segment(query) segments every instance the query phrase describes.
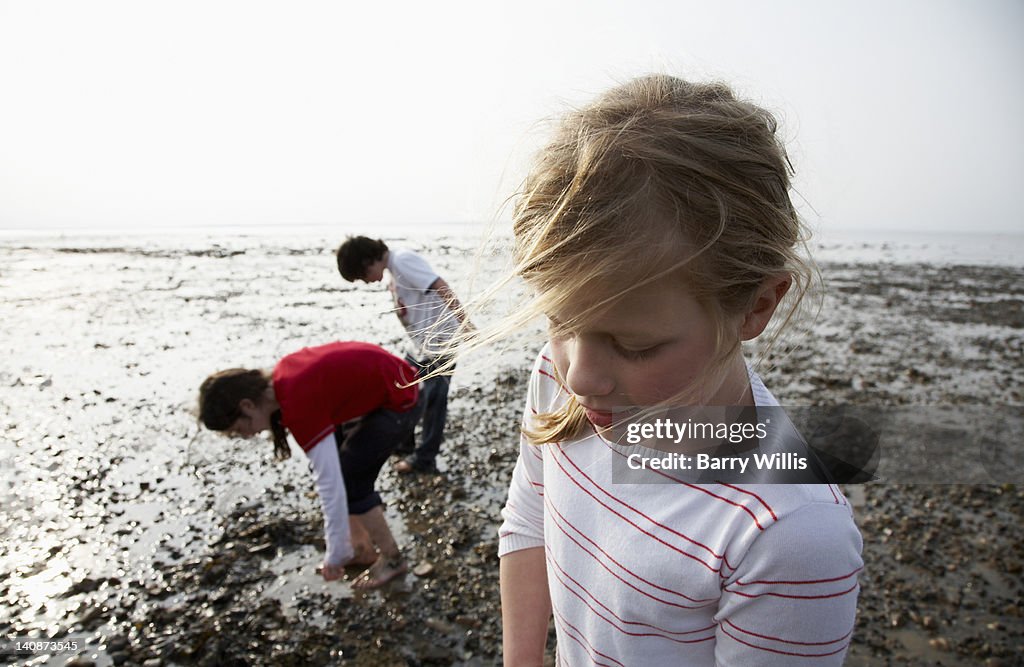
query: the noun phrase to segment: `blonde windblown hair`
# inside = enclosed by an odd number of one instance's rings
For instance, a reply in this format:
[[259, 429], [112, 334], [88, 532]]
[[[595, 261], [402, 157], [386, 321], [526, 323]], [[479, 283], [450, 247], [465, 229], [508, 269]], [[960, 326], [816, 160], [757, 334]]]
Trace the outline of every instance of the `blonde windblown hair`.
[[[776, 133], [777, 123], [770, 113], [736, 97], [724, 83], [691, 83], [672, 76], [650, 74], [614, 88], [584, 108], [569, 113], [548, 145], [540, 152], [514, 206], [514, 270], [532, 289], [534, 297], [530, 305], [509, 317], [520, 324], [540, 315], [559, 311], [570, 302], [578, 316], [559, 325], [571, 331], [637, 287], [668, 275], [681, 279], [717, 324], [717, 351], [708, 373], [718, 372], [741, 343], [726, 325], [750, 309], [760, 286], [769, 277], [788, 274], [793, 283], [767, 347], [793, 315], [816, 276], [815, 268], [796, 251], [805, 241], [803, 228], [789, 196], [792, 167]], [[558, 412], [538, 415], [525, 435], [536, 445], [575, 437], [587, 419], [581, 406], [571, 398]]]

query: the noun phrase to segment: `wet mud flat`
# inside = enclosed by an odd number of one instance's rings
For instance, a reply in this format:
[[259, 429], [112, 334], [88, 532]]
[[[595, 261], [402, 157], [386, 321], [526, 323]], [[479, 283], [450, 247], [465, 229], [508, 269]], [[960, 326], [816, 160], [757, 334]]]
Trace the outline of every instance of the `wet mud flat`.
[[[347, 583], [324, 584], [316, 572], [323, 548], [319, 507], [301, 454], [279, 465], [271, 460], [268, 442], [228, 440], [197, 430], [191, 411], [198, 382], [214, 369], [265, 364], [304, 345], [351, 337], [400, 350], [403, 334], [382, 291], [340, 282], [330, 252], [335, 240], [235, 238], [192, 242], [7, 244], [0, 252], [0, 497], [0, 601], [0, 636], [79, 636], [85, 647], [75, 655], [0, 658], [15, 664], [249, 664], [492, 665], [500, 660], [497, 533], [506, 486], [517, 454], [516, 432], [525, 382], [541, 330], [516, 338], [504, 351], [461, 363], [453, 385], [449, 428], [439, 474], [400, 479], [388, 470], [380, 478], [390, 521], [414, 571], [381, 591], [355, 594]], [[1024, 336], [1022, 271], [1012, 267], [950, 267], [874, 263], [824, 265], [829, 292], [814, 328], [786, 355], [779, 351], [764, 379], [785, 405], [1022, 403]], [[1012, 479], [981, 485], [867, 485], [848, 488], [865, 541], [865, 571], [848, 665], [1014, 665], [1024, 648], [1024, 494]], [[472, 243], [453, 238], [427, 244], [410, 238], [405, 245], [424, 251], [461, 295], [472, 271]]]

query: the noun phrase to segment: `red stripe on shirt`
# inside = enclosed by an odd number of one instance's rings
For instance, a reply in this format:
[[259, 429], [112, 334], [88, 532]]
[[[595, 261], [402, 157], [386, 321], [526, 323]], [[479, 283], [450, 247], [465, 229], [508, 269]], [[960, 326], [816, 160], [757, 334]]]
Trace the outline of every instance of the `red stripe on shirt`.
[[727, 587], [723, 589], [724, 591], [744, 597], [749, 598], [756, 598], [764, 596], [776, 597], [790, 599], [824, 599], [840, 597], [849, 593], [858, 588], [858, 584], [856, 582], [852, 587], [843, 591], [831, 594], [811, 596], [789, 595], [785, 594], [768, 592], [757, 594], [749, 594], [731, 590]]
[[[737, 507], [743, 510], [750, 515], [759, 529], [763, 530], [764, 528], [753, 513], [747, 508], [734, 502], [712, 493], [703, 489], [698, 489], [712, 496]], [[751, 496], [757, 499], [768, 511], [771, 515], [773, 520], [777, 520], [777, 517], [771, 508], [765, 501], [755, 494], [749, 491], [723, 483], [723, 485], [732, 488], [737, 491]], [[572, 395], [569, 391], [556, 376], [542, 369], [538, 369], [538, 373], [551, 379], [557, 383], [560, 390], [568, 395]], [[694, 486], [656, 469], [655, 472], [669, 479], [681, 484], [692, 487]], [[599, 436], [606, 445], [611, 445], [600, 434], [594, 426], [590, 424], [595, 434]], [[541, 358], [553, 364], [551, 359], [541, 354]], [[625, 457], [625, 455], [612, 448], [620, 455]], [[689, 539], [684, 536], [684, 539]]]
[[767, 580], [757, 580], [744, 582], [739, 580], [730, 585], [736, 585], [743, 586], [756, 584], [775, 585], [796, 585], [815, 584], [836, 582], [848, 578], [857, 574], [864, 569], [860, 567], [847, 574], [832, 578], [816, 580], [771, 581]]
[[740, 632], [763, 639], [789, 644], [805, 646], [825, 646], [843, 641], [849, 638], [852, 634], [854, 627], [851, 627], [850, 631], [838, 638], [833, 640], [822, 642], [807, 642], [791, 640], [760, 634], [741, 628], [728, 619], [723, 619], [723, 623], [728, 625]]
[[[714, 634], [701, 639], [692, 639], [688, 640], [676, 638], [656, 633], [640, 632], [641, 633], [633, 632], [623, 629], [601, 614], [578, 595], [576, 594], [593, 613], [621, 633], [628, 636], [642, 638], [651, 637], [669, 640], [681, 644], [690, 644], [699, 643], [714, 639]], [[556, 573], [555, 577], [565, 588], [571, 592], [575, 592], [563, 582]]]
[[[581, 484], [562, 466], [557, 457], [553, 457], [554, 461], [562, 471], [564, 475], [585, 493], [610, 512], [649, 537], [671, 549], [699, 563], [711, 571], [717, 573], [721, 573], [721, 568], [716, 568], [698, 557], [675, 546], [646, 530], [602, 501], [590, 491]], [[578, 470], [580, 470], [571, 459], [562, 450], [561, 454]], [[587, 476], [580, 471], [585, 478]]]
[[[662, 476], [671, 481], [701, 492], [738, 508], [750, 516], [758, 529], [763, 531], [765, 529], [757, 518], [749, 508], [711, 492], [700, 485], [696, 485], [685, 482], [660, 470], [651, 469], [650, 471]], [[603, 438], [591, 423], [591, 427], [603, 443], [612, 451], [625, 458], [626, 454], [618, 451], [610, 442]]]
[[[646, 627], [668, 635], [688, 635], [713, 630], [716, 626], [715, 624], [695, 630], [685, 631], [673, 631], [639, 621], [631, 621], [624, 619], [600, 601], [579, 582], [558, 565], [550, 549], [546, 547], [549, 563], [587, 595], [593, 601], [619, 621], [627, 625], [633, 625]], [[577, 592], [567, 585], [556, 575], [562, 585], [596, 613], [598, 613]]]
[[[729, 564], [724, 553], [720, 555], [709, 547], [655, 520], [639, 510], [622, 501], [605, 490], [581, 470], [563, 449], [559, 451], [578, 472], [603, 493], [612, 499], [661, 528], [705, 549], [713, 556], [723, 562], [728, 569], [735, 571], [735, 567]], [[723, 579], [727, 578], [720, 567], [716, 568], [697, 557], [673, 546], [648, 533], [603, 503], [581, 485], [570, 475], [566, 474], [577, 486], [590, 495], [599, 503], [610, 511], [619, 516], [642, 531], [683, 554], [701, 563], [717, 574]]]
[[751, 496], [761, 503], [761, 504], [771, 515], [774, 520], [779, 520], [777, 516], [769, 505], [758, 495], [748, 490], [728, 483], [720, 482], [720, 484], [741, 493]]
[[617, 497], [607, 491], [579, 468], [563, 449], [560, 453], [575, 469], [595, 487], [611, 499], [614, 500], [624, 507], [641, 516], [649, 521], [653, 524], [691, 543], [704, 549], [717, 559], [723, 559], [723, 555], [718, 554], [712, 549], [706, 545], [657, 521], [638, 509], [626, 503]]
[[[572, 542], [610, 574], [617, 579], [639, 593], [653, 600], [671, 606], [686, 609], [697, 609], [709, 606], [713, 601], [708, 604], [693, 606], [664, 600], [638, 588], [617, 574], [599, 558], [571, 535], [552, 517], [552, 524], [557, 528]], [[697, 600], [675, 591], [670, 590], [652, 583], [641, 577], [624, 567], [599, 547], [588, 537], [563, 518], [548, 502], [547, 506], [578, 534], [592, 544], [610, 560], [629, 574], [653, 587], [694, 602], [702, 602], [705, 600]]]
[[597, 665], [608, 667], [612, 666], [600, 662], [595, 658], [595, 654], [612, 661], [621, 667], [625, 667], [625, 664], [614, 658], [596, 650], [584, 637], [582, 632], [566, 620], [553, 606], [552, 610], [557, 622], [561, 622], [565, 626], [572, 629], [578, 637], [562, 628], [565, 635], [577, 642], [588, 654], [588, 657]]
[[737, 637], [728, 631], [725, 626], [721, 626], [724, 634], [734, 640], [740, 643], [760, 650], [777, 654], [799, 657], [825, 657], [834, 655], [846, 650], [847, 646], [845, 645], [833, 651], [826, 653], [817, 653], [813, 654], [789, 652], [761, 646], [745, 641]]
[[571, 395], [571, 393], [561, 382], [557, 377], [543, 370], [538, 370], [539, 374], [547, 377], [554, 381], [558, 386], [561, 392]]

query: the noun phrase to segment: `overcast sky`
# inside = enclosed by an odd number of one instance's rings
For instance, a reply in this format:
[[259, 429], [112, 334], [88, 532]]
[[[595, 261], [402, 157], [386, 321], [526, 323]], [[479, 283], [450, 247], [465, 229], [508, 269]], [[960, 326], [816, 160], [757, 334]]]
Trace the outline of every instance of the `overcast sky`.
[[817, 229], [887, 229], [1021, 232], [1024, 224], [1024, 3], [1018, 0], [886, 2], [611, 0], [484, 2], [322, 2], [186, 1], [64, 2], [0, 0], [0, 228], [153, 228], [178, 225], [363, 223], [369, 225], [491, 220], [523, 175], [531, 152], [545, 135], [540, 121], [630, 76], [655, 71], [730, 81], [741, 94], [779, 113], [795, 166], [802, 210]]

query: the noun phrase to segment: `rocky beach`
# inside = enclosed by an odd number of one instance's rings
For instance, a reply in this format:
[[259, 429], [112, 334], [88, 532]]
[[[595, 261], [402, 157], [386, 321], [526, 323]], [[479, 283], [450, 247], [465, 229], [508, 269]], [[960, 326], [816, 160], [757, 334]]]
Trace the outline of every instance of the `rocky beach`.
[[[267, 367], [293, 349], [340, 339], [365, 340], [399, 352], [405, 338], [384, 288], [341, 281], [332, 251], [344, 235], [322, 232], [29, 236], [0, 240], [0, 638], [77, 638], [78, 650], [52, 655], [1, 656], [8, 664], [99, 665], [500, 665], [497, 533], [505, 492], [518, 449], [517, 427], [529, 368], [543, 338], [541, 325], [461, 362], [453, 380], [447, 436], [437, 474], [399, 478], [387, 467], [379, 480], [389, 519], [412, 564], [411, 574], [377, 592], [354, 592], [347, 582], [324, 583], [317, 572], [323, 549], [322, 522], [311, 476], [301, 454], [278, 464], [268, 440], [231, 440], [198, 428], [193, 408], [199, 383], [212, 371], [236, 366]], [[785, 406], [851, 405], [867, 410], [979, 406], [1018, 424], [1024, 399], [1024, 268], [1012, 260], [983, 261], [902, 251], [900, 245], [832, 244], [819, 253], [825, 289], [816, 317], [786, 336], [762, 365], [764, 379]], [[847, 487], [863, 537], [865, 567], [848, 665], [1018, 665], [1024, 652], [1024, 483], [1021, 441], [1003, 442], [992, 459], [953, 437], [919, 451], [917, 459], [954, 470], [946, 482], [907, 483], [899, 476]], [[474, 232], [413, 232], [387, 240], [423, 252], [461, 296], [471, 297], [502, 273], [502, 255], [478, 256]]]

